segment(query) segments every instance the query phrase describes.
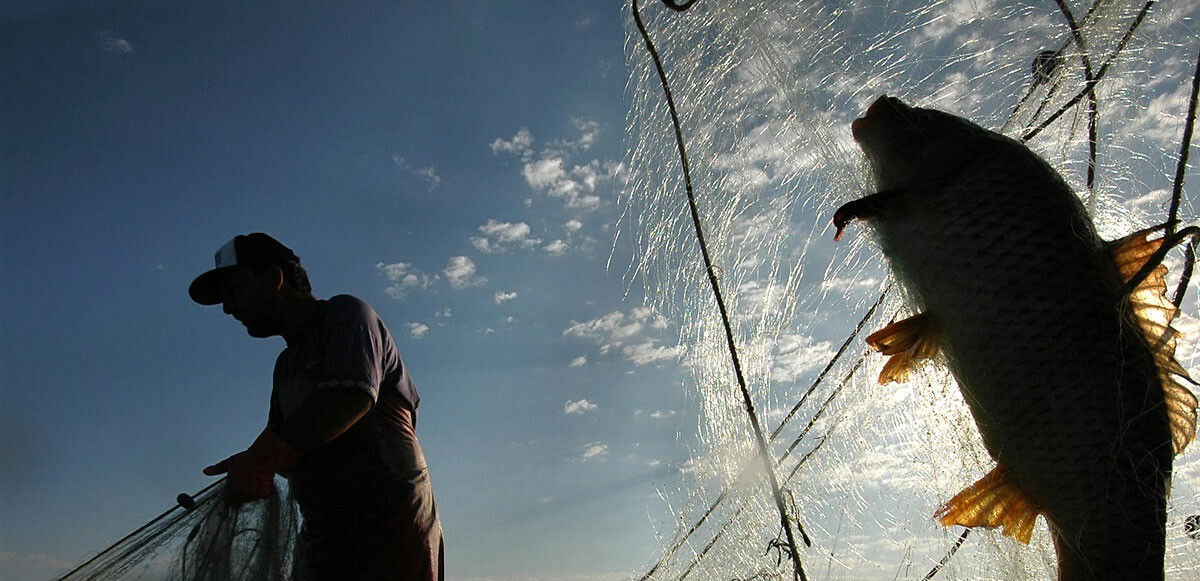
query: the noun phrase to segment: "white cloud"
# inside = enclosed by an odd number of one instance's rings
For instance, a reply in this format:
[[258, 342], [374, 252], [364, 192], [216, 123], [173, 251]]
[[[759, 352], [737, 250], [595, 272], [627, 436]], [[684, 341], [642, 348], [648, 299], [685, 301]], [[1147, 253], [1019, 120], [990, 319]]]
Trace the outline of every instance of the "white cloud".
[[414, 172], [416, 176], [424, 180], [427, 184], [429, 190], [431, 191], [437, 188], [441, 182], [441, 177], [433, 167], [422, 167], [424, 168], [419, 168]]
[[587, 212], [597, 209], [601, 202], [601, 198], [594, 193], [601, 183], [610, 181], [621, 166], [611, 162], [602, 164], [599, 160], [593, 160], [584, 166], [573, 166], [570, 170], [566, 169], [567, 160], [562, 154], [557, 152], [547, 152], [539, 159], [528, 162], [522, 167], [522, 173], [529, 187], [562, 201], [568, 209]]
[[656, 419], [663, 419], [668, 418], [674, 416], [677, 412], [674, 410], [670, 410], [666, 411], [656, 410], [650, 414], [650, 417]]
[[496, 292], [493, 296], [493, 303], [499, 305], [515, 299], [519, 295], [515, 292]]
[[478, 251], [484, 254], [494, 254], [503, 252], [503, 249], [493, 244], [490, 240], [485, 237], [472, 236], [469, 239], [473, 247]]
[[388, 264], [380, 262], [375, 266], [385, 277], [389, 284], [385, 289], [385, 293], [390, 297], [396, 299], [402, 299], [411, 289], [425, 289], [438, 280], [438, 276], [425, 274], [413, 267], [411, 263], [401, 262]]
[[773, 381], [787, 383], [795, 380], [808, 371], [825, 364], [835, 355], [835, 351], [830, 343], [825, 341], [817, 342], [811, 337], [806, 335], [783, 335], [777, 340], [772, 353], [772, 363], [771, 372]]
[[476, 276], [476, 266], [472, 260], [466, 256], [454, 256], [449, 261], [448, 265], [443, 271], [452, 288], [459, 290], [484, 285], [487, 281], [486, 277]]
[[493, 153], [497, 154], [502, 152], [515, 154], [526, 158], [531, 152], [531, 148], [534, 140], [530, 131], [526, 128], [520, 128], [512, 139], [507, 141], [498, 138], [491, 143], [490, 147]]
[[[532, 147], [534, 139], [528, 129], [522, 128], [510, 140], [496, 139], [489, 145], [494, 153], [511, 153], [519, 156], [523, 162], [521, 172], [527, 184], [533, 189], [563, 202], [568, 209], [583, 212], [593, 211], [601, 205], [601, 198], [595, 192], [602, 183], [611, 181], [622, 169], [621, 163], [594, 159], [582, 165], [570, 165], [569, 154], [587, 151], [594, 145], [603, 128], [601, 124], [593, 120], [576, 118], [571, 122], [579, 132], [578, 139], [553, 141], [535, 157]], [[478, 247], [488, 247], [485, 243], [472, 241]]]
[[470, 238], [472, 245], [481, 252], [487, 254], [494, 254], [507, 251], [509, 245], [518, 245], [526, 248], [535, 246], [542, 241], [537, 238], [530, 237], [531, 230], [529, 225], [524, 222], [503, 222], [493, 219], [488, 219], [487, 223], [479, 227], [479, 232], [484, 235]]
[[430, 328], [427, 324], [418, 322], [408, 322], [407, 327], [413, 339], [420, 339], [425, 337], [430, 332]]
[[656, 346], [654, 341], [647, 341], [640, 344], [627, 346], [623, 347], [623, 352], [626, 357], [636, 365], [639, 366], [659, 361], [664, 361], [677, 360], [682, 353], [682, 347], [677, 347]]
[[564, 159], [559, 157], [547, 157], [525, 164], [522, 170], [522, 174], [529, 185], [538, 190], [546, 190], [565, 179], [567, 174], [563, 167]]
[[578, 231], [582, 228], [582, 223], [577, 219], [571, 219], [563, 225], [564, 230], [565, 230], [569, 233], [574, 233]]
[[854, 291], [875, 289], [879, 288], [880, 283], [880, 279], [868, 276], [859, 279], [860, 272], [852, 276], [834, 276], [824, 279], [820, 284], [823, 291], [833, 290], [844, 293]]
[[104, 51], [117, 54], [124, 55], [132, 54], [133, 50], [133, 46], [131, 42], [126, 39], [115, 36], [112, 31], [104, 31], [99, 34], [101, 45]]
[[580, 138], [573, 144], [582, 150], [586, 150], [594, 144], [599, 134], [602, 129], [602, 125], [597, 121], [580, 118], [573, 118], [572, 123], [581, 133]]
[[609, 449], [607, 445], [602, 443], [591, 443], [584, 446], [584, 449], [581, 455], [581, 459], [586, 462], [591, 460], [602, 461], [606, 459], [609, 455]]
[[435, 311], [434, 316], [439, 319], [452, 317], [452, 310], [448, 307]]
[[586, 399], [582, 399], [578, 401], [567, 401], [564, 405], [564, 414], [583, 414], [587, 412], [596, 410], [599, 407]]
[[397, 154], [393, 156], [393, 161], [397, 167], [425, 182], [427, 187], [428, 191], [433, 191], [440, 185], [442, 180], [436, 169], [431, 166], [417, 167], [412, 166], [404, 157]]
[[568, 250], [570, 246], [560, 239], [557, 239], [552, 242], [544, 246], [543, 249], [548, 255], [556, 257], [564, 255]]
[[661, 361], [677, 360], [682, 354], [681, 347], [669, 347], [658, 345], [658, 339], [645, 337], [644, 334], [647, 329], [662, 330], [667, 326], [666, 320], [648, 307], [639, 307], [632, 310], [629, 315], [616, 311], [592, 320], [582, 322], [572, 321], [562, 335], [591, 339], [598, 344], [600, 354], [604, 355], [617, 348], [626, 359], [638, 366]]
[[528, 239], [531, 230], [528, 224], [524, 222], [511, 223], [505, 222], [500, 222], [494, 219], [489, 219], [485, 225], [479, 227], [479, 231], [487, 236], [496, 238], [500, 242], [506, 243], [519, 242]]
[[579, 367], [583, 366], [587, 364], [588, 360], [586, 356], [581, 356], [574, 359], [570, 362], [569, 367]]

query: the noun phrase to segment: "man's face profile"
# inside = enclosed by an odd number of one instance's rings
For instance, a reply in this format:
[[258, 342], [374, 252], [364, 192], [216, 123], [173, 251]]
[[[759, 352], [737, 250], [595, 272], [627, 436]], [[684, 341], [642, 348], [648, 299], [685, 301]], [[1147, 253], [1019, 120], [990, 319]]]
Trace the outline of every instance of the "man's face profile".
[[242, 323], [251, 337], [264, 338], [279, 334], [278, 313], [278, 296], [280, 276], [277, 269], [272, 268], [259, 272], [247, 267], [233, 267], [224, 277], [220, 286], [220, 296], [224, 312]]

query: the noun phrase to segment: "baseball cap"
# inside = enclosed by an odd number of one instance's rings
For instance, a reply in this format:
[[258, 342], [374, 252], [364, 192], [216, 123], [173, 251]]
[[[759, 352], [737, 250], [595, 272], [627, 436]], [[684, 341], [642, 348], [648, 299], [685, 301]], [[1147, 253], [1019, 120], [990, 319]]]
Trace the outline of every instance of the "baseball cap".
[[247, 266], [259, 268], [273, 266], [299, 265], [300, 260], [292, 250], [265, 233], [260, 232], [236, 236], [218, 249], [215, 255], [215, 268], [199, 275], [190, 285], [189, 294], [193, 301], [202, 305], [214, 305], [221, 302], [220, 295], [221, 284], [229, 271], [236, 266]]

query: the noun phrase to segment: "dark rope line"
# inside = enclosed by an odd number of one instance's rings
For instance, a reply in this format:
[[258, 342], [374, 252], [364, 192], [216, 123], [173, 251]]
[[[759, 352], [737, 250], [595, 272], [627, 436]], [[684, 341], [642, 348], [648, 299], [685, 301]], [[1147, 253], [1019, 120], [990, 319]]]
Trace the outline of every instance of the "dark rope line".
[[728, 529], [745, 510], [746, 505], [741, 505], [730, 518], [723, 523], [721, 528], [703, 548], [696, 555], [688, 566], [681, 574], [677, 581], [683, 581], [689, 576], [692, 571], [723, 536]]
[[946, 565], [965, 541], [971, 530], [970, 528], [966, 528], [938, 564], [933, 567], [923, 579], [923, 581], [929, 581]]
[[[773, 443], [779, 434], [790, 421], [801, 407], [827, 376], [865, 326], [868, 321], [882, 304], [892, 289], [893, 285], [889, 284], [859, 322], [836, 353], [801, 399], [781, 422], [769, 438]], [[725, 489], [686, 533], [669, 548], [655, 565], [641, 577], [639, 581], [647, 581], [679, 550], [729, 496], [731, 489]], [[781, 467], [783, 462], [790, 454], [812, 426], [811, 422], [799, 437], [783, 454], [777, 461], [776, 467]], [[799, 467], [807, 457], [806, 455], [784, 481], [790, 481]], [[865, 353], [851, 370], [850, 376], [856, 371], [865, 358]], [[822, 438], [809, 454], [820, 448], [828, 436]], [[827, 399], [818, 412], [819, 415], [828, 404], [831, 398]], [[728, 520], [733, 520], [740, 515], [741, 509]], [[717, 537], [723, 532], [724, 528], [717, 533]]]
[[834, 366], [861, 332], [867, 322], [881, 305], [892, 289], [892, 285], [890, 282], [875, 302], [857, 324], [855, 328], [849, 335], [838, 350], [798, 402], [793, 407], [769, 437], [773, 441], [790, 421], [817, 388], [824, 380]]
[[1168, 216], [1166, 235], [1169, 236], [1175, 232], [1178, 221], [1178, 214], [1182, 196], [1182, 191], [1186, 173], [1194, 125], [1197, 112], [1197, 102], [1200, 95], [1200, 56], [1198, 56], [1196, 69], [1192, 82], [1192, 89], [1189, 102], [1176, 172], [1173, 184], [1173, 191]]
[[1155, 0], [1149, 0], [1143, 7], [1121, 40], [1105, 62], [1096, 73], [1093, 79], [1087, 82], [1085, 87], [1070, 100], [1035, 128], [1021, 137], [1021, 141], [1028, 141], [1037, 135], [1073, 107], [1089, 93], [1101, 81], [1116, 58], [1124, 49], [1132, 38], [1133, 34], [1143, 21], [1150, 8], [1155, 4]]
[[[1020, 100], [1001, 128], [1002, 133], [1014, 121], [1018, 113], [1034, 92], [1044, 81], [1035, 75], [1035, 81], [1031, 83], [1025, 94]], [[1059, 81], [1056, 79], [1032, 116], [1030, 123], [1033, 123], [1037, 119], [1059, 87]], [[1089, 21], [1104, 0], [1095, 0], [1083, 18], [1084, 23]], [[1055, 51], [1051, 51], [1056, 61], [1074, 40], [1068, 39]]]
[[[184, 507], [177, 503], [177, 504], [130, 533], [120, 539], [91, 558], [57, 579], [57, 581], [62, 581], [99, 559], [126, 541], [134, 537], [152, 526], [177, 510]], [[194, 497], [202, 495], [224, 481], [224, 476], [222, 478], [210, 484], [192, 496]]]
[[[770, 452], [743, 375], [731, 324], [704, 235], [690, 174], [690, 166], [675, 104], [660, 57], [652, 42], [641, 18], [637, 0], [632, 0], [632, 9], [635, 22], [653, 60], [665, 93], [679, 151], [689, 207], [708, 277], [723, 323], [727, 342], [745, 408], [755, 435], [760, 455], [768, 475], [781, 524], [785, 531], [791, 556], [793, 560], [794, 576], [802, 581], [807, 581], [791, 526], [791, 520], [786, 509]], [[695, 0], [687, 4], [678, 6], [667, 4], [677, 11], [681, 11], [691, 6]], [[797, 523], [803, 536], [803, 527]]]
[[866, 359], [867, 352], [864, 352], [856, 363], [844, 377], [836, 389], [833, 390], [810, 420], [799, 436], [795, 439], [785, 452], [783, 457], [787, 457], [809, 433], [816, 423], [824, 414], [833, 401], [848, 384], [858, 370]]
[[708, 518], [724, 501], [728, 497], [729, 489], [723, 490], [717, 498], [691, 528], [667, 550], [657, 563], [646, 573], [640, 579], [640, 581], [646, 581], [652, 577], [662, 565], [666, 563], [690, 538], [704, 523]]
[[1176, 309], [1182, 308], [1182, 303], [1192, 276], [1194, 267], [1196, 262], [1196, 244], [1194, 240], [1189, 242], [1185, 249], [1184, 267], [1179, 284], [1172, 302]]
[[[723, 523], [721, 527], [693, 560], [679, 579], [681, 581], [686, 577], [695, 566], [727, 531], [732, 524], [744, 511], [746, 505], [742, 505]], [[828, 441], [830, 433], [825, 433], [814, 447], [801, 457], [785, 479], [785, 483], [791, 481], [799, 470]], [[817, 414], [820, 415], [836, 395], [850, 381], [866, 359], [866, 352], [864, 352], [854, 366], [844, 377], [840, 385], [826, 400]], [[781, 467], [784, 459], [789, 455], [804, 436], [803, 434], [797, 438], [780, 459], [777, 465]], [[811, 421], [804, 431], [805, 435], [813, 425]], [[716, 508], [715, 503], [709, 512]]]
[[1087, 47], [1081, 31], [1070, 9], [1063, 0], [1055, 0], [1068, 25], [1075, 43], [1080, 51], [1080, 56], [1084, 69], [1087, 86], [1089, 129], [1089, 153], [1086, 184], [1093, 201], [1096, 195], [1095, 185], [1098, 139], [1097, 133], [1098, 117], [1098, 103], [1095, 93], [1094, 75]]

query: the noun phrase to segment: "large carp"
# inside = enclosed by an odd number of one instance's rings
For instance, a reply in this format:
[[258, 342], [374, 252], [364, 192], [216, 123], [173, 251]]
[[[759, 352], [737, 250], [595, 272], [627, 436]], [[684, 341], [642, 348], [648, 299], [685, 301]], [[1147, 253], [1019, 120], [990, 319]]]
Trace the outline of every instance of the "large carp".
[[1058, 579], [1163, 579], [1166, 509], [1173, 458], [1195, 437], [1197, 398], [1176, 380], [1191, 380], [1175, 360], [1174, 306], [1165, 298], [1165, 267], [1157, 266], [1145, 280], [1131, 280], [1163, 243], [1143, 231], [1114, 242], [1101, 241], [1087, 212], [1063, 179], [1043, 160], [1020, 143], [945, 112], [911, 107], [885, 94], [852, 124], [852, 133], [872, 165], [878, 193], [844, 204], [834, 216], [838, 239], [849, 221], [862, 218], [875, 227], [883, 252], [919, 314], [891, 324], [867, 340], [889, 357], [879, 381], [903, 380], [916, 362], [941, 355], [957, 380], [996, 468], [947, 503], [938, 514], [944, 525], [1003, 527], [1004, 533], [1028, 544], [1039, 513], [1048, 521], [1059, 561]]

